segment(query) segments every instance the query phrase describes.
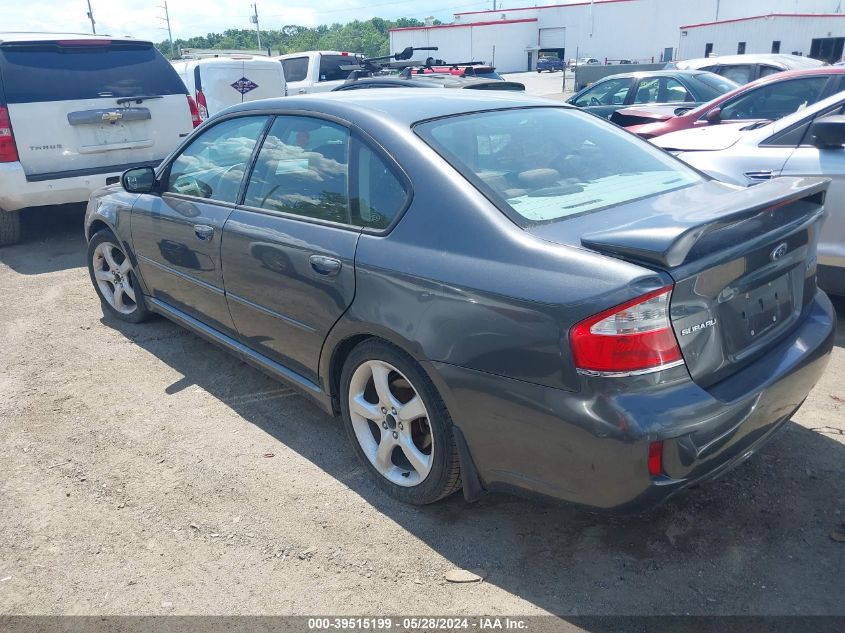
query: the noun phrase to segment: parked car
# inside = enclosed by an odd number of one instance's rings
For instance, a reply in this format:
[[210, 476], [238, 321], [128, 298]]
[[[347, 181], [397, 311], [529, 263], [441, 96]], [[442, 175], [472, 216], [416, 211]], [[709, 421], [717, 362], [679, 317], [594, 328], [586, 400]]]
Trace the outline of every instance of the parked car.
[[564, 61], [558, 57], [541, 57], [537, 60], [536, 69], [538, 73], [545, 71], [554, 72], [563, 70], [565, 66]]
[[344, 91], [377, 88], [439, 88], [485, 90], [512, 91], [524, 91], [525, 87], [523, 83], [511, 81], [456, 76], [449, 74], [430, 74], [416, 75], [409, 76], [405, 75], [368, 77], [357, 79], [352, 79], [333, 89], [333, 91]]
[[611, 120], [644, 138], [652, 138], [670, 132], [733, 121], [764, 119], [775, 120], [785, 116], [845, 89], [845, 68], [828, 67], [784, 72], [762, 78], [740, 87], [696, 108], [685, 106], [638, 106], [618, 110], [611, 115]]
[[784, 54], [746, 54], [702, 58], [672, 62], [672, 67], [679, 69], [687, 69], [704, 70], [721, 75], [741, 85], [769, 75], [785, 71], [826, 66], [825, 62], [808, 57]]
[[600, 65], [601, 61], [595, 58], [587, 57], [581, 57], [583, 58], [574, 59], [570, 60], [570, 66], [591, 65]]
[[567, 102], [603, 118], [608, 118], [617, 110], [629, 105], [640, 104], [688, 104], [693, 106], [713, 99], [736, 88], [736, 83], [708, 72], [696, 71], [663, 71], [644, 71], [612, 75], [600, 80], [569, 98]]
[[264, 57], [245, 55], [232, 55], [171, 62], [197, 103], [200, 115], [203, 120], [225, 108], [242, 102], [287, 95], [287, 89], [282, 65], [276, 60]]
[[93, 191], [117, 179], [128, 166], [158, 164], [200, 121], [196, 107], [174, 69], [150, 42], [124, 38], [67, 34], [25, 33], [0, 33], [0, 246], [15, 243], [20, 239], [20, 209], [86, 201]]
[[824, 370], [834, 341], [835, 313], [826, 295], [815, 288], [815, 242], [823, 215], [824, 179], [790, 177], [743, 190], [711, 180], [630, 133], [575, 108], [520, 94], [414, 90], [362, 91], [352, 94], [315, 95], [241, 104], [211, 118], [158, 168], [127, 170], [120, 185], [95, 193], [85, 218], [90, 276], [107, 317], [139, 323], [152, 312], [164, 315], [297, 387], [327, 412], [341, 415], [355, 453], [385, 491], [404, 502], [431, 503], [461, 488], [469, 499], [490, 488], [522, 489], [601, 508], [637, 509], [730, 469], [760, 448], [794, 414]]
[[485, 64], [456, 64], [454, 65], [431, 65], [405, 68], [399, 74], [403, 76], [435, 74], [446, 75], [451, 75], [459, 77], [490, 79], [504, 81], [503, 77], [495, 71], [495, 67]]
[[283, 55], [277, 58], [282, 64], [289, 94], [302, 94], [320, 92], [327, 92], [342, 84], [350, 76], [350, 71], [343, 68], [355, 63], [357, 55], [345, 52], [328, 51], [306, 51], [306, 52]]
[[845, 147], [845, 91], [774, 122], [764, 120], [753, 123], [725, 123], [717, 126], [686, 130], [658, 137], [652, 142], [671, 151], [686, 162], [721, 181], [743, 186], [754, 185], [781, 176], [810, 176], [831, 178], [831, 183], [826, 198], [827, 217], [819, 236], [818, 253], [819, 285], [829, 292], [845, 296]]

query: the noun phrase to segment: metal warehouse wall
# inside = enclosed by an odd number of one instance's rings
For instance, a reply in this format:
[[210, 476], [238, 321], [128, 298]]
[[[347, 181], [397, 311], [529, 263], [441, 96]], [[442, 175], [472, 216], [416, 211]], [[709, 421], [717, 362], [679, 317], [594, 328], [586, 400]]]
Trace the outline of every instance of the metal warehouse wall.
[[796, 17], [772, 16], [761, 19], [710, 25], [686, 29], [687, 36], [682, 33], [680, 49], [682, 56], [688, 58], [704, 57], [706, 43], [713, 43], [713, 55], [736, 55], [739, 42], [746, 42], [746, 53], [771, 53], [773, 41], [781, 41], [780, 53], [798, 52], [805, 55], [809, 55], [812, 38], [845, 37], [845, 15], [832, 17]]
[[[436, 45], [440, 48], [437, 57], [462, 61], [467, 53], [476, 49], [475, 58], [491, 61], [484, 49], [496, 45], [496, 66], [503, 72], [528, 70], [528, 50], [537, 49], [540, 29], [565, 27], [566, 58], [590, 56], [600, 59], [616, 59], [629, 58], [641, 61], [659, 60], [666, 49], [671, 49], [674, 57], [680, 44], [680, 26], [779, 12], [834, 12], [839, 8], [840, 0], [609, 0], [591, 5], [587, 2], [554, 7], [510, 9], [455, 14], [455, 25], [467, 25], [462, 28], [455, 26], [391, 30], [391, 50], [400, 50], [406, 46]], [[494, 28], [479, 25], [468, 29], [469, 24], [501, 20], [514, 21]], [[520, 21], [536, 17], [536, 23]]]
[[[480, 61], [491, 63], [503, 71], [524, 70], [526, 56], [525, 42], [537, 39], [537, 25], [536, 21], [474, 26], [404, 30], [391, 32], [391, 50], [396, 51], [408, 46], [424, 46], [435, 45], [439, 47], [439, 52], [430, 54], [449, 62]], [[418, 53], [417, 58], [423, 58], [423, 54]]]

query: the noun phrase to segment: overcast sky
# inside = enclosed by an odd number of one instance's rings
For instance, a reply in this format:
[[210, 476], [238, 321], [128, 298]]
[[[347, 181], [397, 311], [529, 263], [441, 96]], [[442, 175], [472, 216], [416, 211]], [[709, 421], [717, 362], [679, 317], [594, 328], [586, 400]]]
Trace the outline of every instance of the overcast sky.
[[[343, 22], [377, 16], [386, 18], [407, 17], [423, 18], [432, 15], [445, 21], [450, 20], [453, 12], [479, 10], [492, 7], [492, 0], [426, 0], [421, 2], [408, 0], [287, 0], [283, 2], [257, 0], [261, 29], [277, 29], [286, 24], [313, 26], [324, 23]], [[41, 31], [90, 32], [86, 0], [0, 0], [1, 31]], [[173, 38], [203, 35], [209, 32], [220, 32], [228, 28], [250, 28], [249, 16], [251, 12], [250, 0], [168, 0]], [[164, 26], [161, 0], [91, 0], [98, 33], [133, 36], [160, 41], [166, 38], [166, 31], [156, 27]], [[516, 6], [526, 3], [517, 1], [509, 4]]]

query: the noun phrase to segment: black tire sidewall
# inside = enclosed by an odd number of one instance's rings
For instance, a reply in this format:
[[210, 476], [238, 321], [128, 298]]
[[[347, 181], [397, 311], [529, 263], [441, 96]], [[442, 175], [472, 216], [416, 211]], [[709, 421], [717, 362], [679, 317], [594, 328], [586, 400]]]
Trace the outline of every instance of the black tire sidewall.
[[[374, 476], [380, 487], [393, 497], [403, 502], [418, 505], [429, 504], [451, 494], [450, 479], [454, 449], [454, 443], [451, 420], [439, 394], [429, 378], [412, 358], [391, 344], [378, 340], [368, 340], [354, 349], [344, 363], [340, 380], [340, 400], [343, 422], [354, 451], [365, 468]], [[403, 487], [390, 482], [372, 465], [358, 442], [352, 423], [348, 404], [349, 386], [351, 378], [358, 366], [369, 360], [380, 360], [391, 364], [408, 379], [425, 404], [433, 436], [434, 460], [431, 470], [423, 482], [413, 487]]]
[[134, 270], [131, 271], [136, 300], [136, 307], [134, 311], [128, 314], [121, 313], [112, 307], [102, 294], [94, 274], [93, 259], [95, 249], [101, 244], [107, 242], [112, 243], [122, 250], [128, 258], [125, 247], [111, 231], [104, 229], [97, 232], [89, 241], [87, 253], [87, 266], [92, 284], [102, 305], [104, 313], [119, 320], [132, 323], [139, 323], [147, 319], [150, 315]]

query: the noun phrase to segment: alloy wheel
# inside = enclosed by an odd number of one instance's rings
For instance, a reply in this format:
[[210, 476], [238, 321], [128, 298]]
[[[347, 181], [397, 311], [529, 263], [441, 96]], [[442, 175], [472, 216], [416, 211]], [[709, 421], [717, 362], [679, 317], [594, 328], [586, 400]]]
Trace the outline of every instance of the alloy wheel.
[[380, 360], [369, 360], [358, 366], [351, 377], [348, 395], [349, 412], [355, 436], [366, 457], [379, 473], [392, 483], [405, 487], [416, 486], [425, 480], [432, 468], [435, 447], [427, 410], [423, 400], [409, 380], [391, 364]]
[[128, 315], [133, 313], [138, 307], [135, 294], [134, 277], [130, 261], [124, 252], [116, 245], [110, 242], [101, 242], [94, 250], [92, 262], [93, 274], [102, 296], [112, 308], [121, 313]]

